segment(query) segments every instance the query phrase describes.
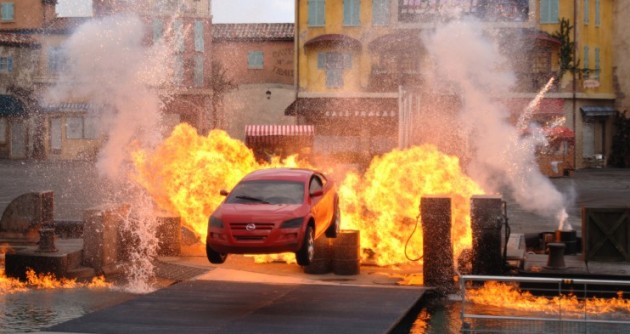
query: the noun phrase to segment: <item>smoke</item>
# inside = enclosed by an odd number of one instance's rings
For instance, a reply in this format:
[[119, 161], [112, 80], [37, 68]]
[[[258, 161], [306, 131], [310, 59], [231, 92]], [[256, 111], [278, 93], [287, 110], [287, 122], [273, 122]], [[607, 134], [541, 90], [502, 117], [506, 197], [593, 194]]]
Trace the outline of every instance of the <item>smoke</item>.
[[146, 34], [144, 23], [136, 16], [128, 15], [94, 19], [81, 26], [77, 30], [63, 45], [63, 52], [67, 62], [58, 84], [50, 90], [46, 97], [47, 103], [65, 101], [87, 101], [98, 109], [93, 112], [99, 121], [101, 132], [106, 134], [106, 141], [99, 153], [97, 166], [100, 173], [113, 180], [118, 180], [121, 176], [121, 170], [128, 158], [128, 150], [132, 147], [144, 147], [153, 146], [161, 141], [161, 110], [163, 105], [155, 89], [172, 77], [172, 69], [165, 60], [170, 59], [169, 50], [164, 43], [159, 42], [149, 46], [143, 44]]
[[480, 22], [470, 19], [461, 19], [442, 24], [429, 34], [422, 37], [433, 66], [433, 72], [428, 76], [430, 86], [448, 90], [459, 97], [459, 112], [456, 117], [447, 118], [462, 139], [466, 158], [468, 173], [489, 192], [509, 192], [524, 209], [549, 217], [560, 217], [565, 210], [565, 198], [540, 171], [535, 156], [536, 146], [546, 144], [538, 135], [526, 136], [509, 122], [509, 111], [501, 102], [501, 98], [508, 97], [516, 82], [516, 78], [508, 60], [500, 51], [491, 31], [485, 30]]

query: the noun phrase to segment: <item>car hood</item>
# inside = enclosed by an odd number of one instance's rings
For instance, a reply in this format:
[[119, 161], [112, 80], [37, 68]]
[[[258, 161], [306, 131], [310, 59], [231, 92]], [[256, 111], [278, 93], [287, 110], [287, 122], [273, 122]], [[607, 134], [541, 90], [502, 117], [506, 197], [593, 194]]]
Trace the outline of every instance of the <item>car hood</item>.
[[289, 219], [295, 217], [305, 216], [308, 212], [307, 206], [303, 205], [287, 205], [245, 204], [226, 204], [224, 203], [215, 211], [214, 216], [226, 222], [248, 221], [255, 220], [261, 222], [272, 222]]

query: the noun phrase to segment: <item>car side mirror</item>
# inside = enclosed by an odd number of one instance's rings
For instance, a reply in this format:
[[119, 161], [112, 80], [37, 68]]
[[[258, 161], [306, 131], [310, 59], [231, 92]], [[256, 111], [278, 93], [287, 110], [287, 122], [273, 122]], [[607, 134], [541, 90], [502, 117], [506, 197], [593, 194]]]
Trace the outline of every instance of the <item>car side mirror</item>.
[[225, 190], [221, 189], [223, 190], [220, 190], [220, 195], [223, 196], [228, 196], [229, 193]]
[[321, 190], [317, 190], [313, 192], [309, 195], [312, 197], [322, 196], [323, 195], [323, 191]]

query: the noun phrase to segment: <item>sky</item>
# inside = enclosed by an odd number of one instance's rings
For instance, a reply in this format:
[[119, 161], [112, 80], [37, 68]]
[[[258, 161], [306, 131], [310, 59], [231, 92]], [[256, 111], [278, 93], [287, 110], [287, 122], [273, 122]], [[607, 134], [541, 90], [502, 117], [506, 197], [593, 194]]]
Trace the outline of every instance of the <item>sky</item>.
[[[290, 23], [294, 22], [294, 0], [212, 0], [213, 23]], [[58, 15], [63, 17], [80, 16], [91, 16], [91, 0], [58, 0], [57, 11]]]

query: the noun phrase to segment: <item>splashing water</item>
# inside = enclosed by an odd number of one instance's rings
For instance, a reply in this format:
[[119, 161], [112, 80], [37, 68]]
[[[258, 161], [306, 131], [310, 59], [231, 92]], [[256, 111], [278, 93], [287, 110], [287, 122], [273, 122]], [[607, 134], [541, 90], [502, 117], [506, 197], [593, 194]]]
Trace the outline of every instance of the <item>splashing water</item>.
[[535, 98], [530, 101], [523, 112], [520, 115], [516, 127], [520, 130], [524, 130], [528, 125], [531, 119], [534, 110], [538, 109], [542, 100], [546, 94], [553, 85], [555, 78], [553, 77], [548, 80], [547, 84], [543, 87], [535, 97]]

